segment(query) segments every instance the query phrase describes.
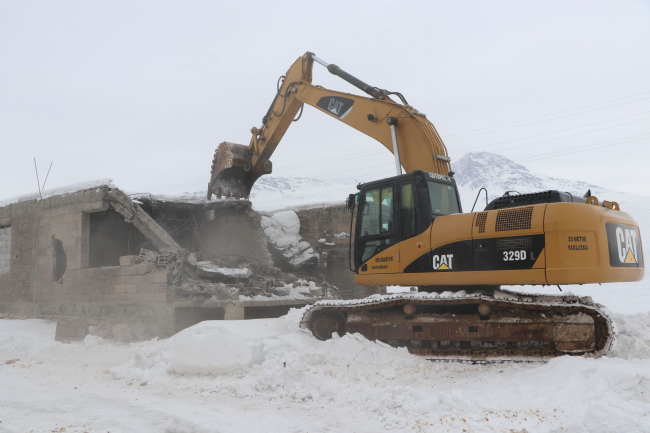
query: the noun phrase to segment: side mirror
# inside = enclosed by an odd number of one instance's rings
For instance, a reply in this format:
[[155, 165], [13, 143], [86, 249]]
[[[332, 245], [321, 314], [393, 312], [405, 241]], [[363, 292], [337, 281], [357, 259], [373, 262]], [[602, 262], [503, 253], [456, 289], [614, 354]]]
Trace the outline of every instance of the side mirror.
[[349, 211], [353, 209], [355, 205], [356, 198], [356, 194], [349, 194], [349, 195], [346, 201], [346, 206]]

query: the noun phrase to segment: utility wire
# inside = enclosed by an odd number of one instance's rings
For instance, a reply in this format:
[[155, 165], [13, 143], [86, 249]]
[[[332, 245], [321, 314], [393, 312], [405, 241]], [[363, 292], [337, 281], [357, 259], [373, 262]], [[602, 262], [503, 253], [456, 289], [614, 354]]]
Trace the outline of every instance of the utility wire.
[[587, 111], [553, 118], [524, 124], [495, 130], [491, 131], [488, 131], [476, 134], [461, 137], [451, 138], [445, 139], [448, 141], [463, 139], [485, 134], [489, 133], [502, 131], [515, 128], [546, 122], [559, 119], [568, 117], [600, 110], [626, 104], [631, 102], [635, 102], [643, 100], [650, 99], [649, 97], [633, 101], [595, 109]]
[[643, 137], [645, 138], [640, 138], [619, 143], [610, 144], [608, 145], [595, 147], [591, 147], [587, 149], [569, 151], [562, 153], [554, 155], [546, 156], [541, 156], [547, 154], [536, 155], [536, 157], [531, 157], [525, 158], [521, 160], [517, 160], [518, 162], [522, 161], [525, 162], [536, 161], [534, 160], [544, 159], [571, 154], [577, 153], [584, 152], [596, 149], [600, 149], [602, 148], [616, 146], [633, 142], [639, 141], [646, 140], [650, 139], [650, 137]]
[[615, 127], [627, 125], [633, 123], [635, 123], [649, 119], [641, 119], [641, 120], [629, 122], [624, 124], [618, 125], [602, 128], [595, 130], [578, 133], [572, 135], [554, 138], [533, 143], [526, 144], [499, 149], [493, 151], [496, 152], [518, 148], [525, 147], [537, 144], [544, 143], [551, 141], [553, 141], [564, 138], [570, 138], [575, 136], [582, 135], [607, 129], [610, 129]]
[[[492, 146], [494, 145], [501, 144], [510, 143], [514, 141], [524, 140], [528, 139], [572, 130], [618, 120], [650, 113], [650, 111], [645, 112], [613, 119], [597, 122], [590, 124], [568, 128], [535, 135], [487, 144], [485, 145], [480, 145], [462, 149], [456, 149], [453, 153]], [[595, 130], [582, 132], [574, 135], [587, 134], [585, 133], [596, 132], [605, 129], [622, 126], [642, 121], [649, 120], [644, 118], [639, 120], [603, 128]], [[563, 137], [559, 137], [552, 140], [560, 138], [565, 138]], [[570, 135], [565, 137], [571, 137]], [[531, 144], [537, 144], [536, 142]]]
[[[493, 128], [510, 125], [531, 120], [534, 120], [550, 116], [564, 113], [603, 104], [629, 98], [638, 96], [650, 93], [650, 91], [644, 92], [626, 97], [619, 98], [599, 103], [589, 105], [572, 109], [534, 117], [517, 121], [476, 129], [459, 133], [445, 135], [445, 137], [453, 137], [457, 135], [461, 135]], [[602, 107], [605, 108], [611, 108], [609, 107]], [[635, 102], [634, 100], [629, 102]]]
[[[310, 167], [318, 165], [329, 164], [334, 162], [378, 155], [383, 155], [380, 153], [365, 151], [338, 157], [334, 157], [285, 167], [274, 171], [277, 172], [290, 171], [299, 168]], [[450, 153], [456, 154], [460, 152], [507, 143], [570, 130], [586, 127], [640, 115], [649, 113], [643, 112], [636, 114], [607, 120], [585, 125], [550, 132], [521, 138], [461, 149], [456, 150]], [[532, 143], [494, 150], [496, 152], [534, 145], [564, 138], [568, 138], [589, 133], [626, 125], [643, 121], [648, 119], [641, 119], [639, 120], [630, 122], [575, 134]], [[177, 187], [197, 185], [204, 184], [205, 181], [196, 181], [151, 188], [150, 191], [167, 189]], [[392, 165], [393, 162], [370, 166], [366, 168]], [[328, 173], [323, 176], [342, 173], [343, 172], [337, 172], [333, 173]]]

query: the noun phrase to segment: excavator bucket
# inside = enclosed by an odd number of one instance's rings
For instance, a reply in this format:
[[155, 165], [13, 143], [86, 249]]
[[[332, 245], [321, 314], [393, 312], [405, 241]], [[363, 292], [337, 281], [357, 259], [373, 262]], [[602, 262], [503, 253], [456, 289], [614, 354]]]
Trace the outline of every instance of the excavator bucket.
[[209, 201], [213, 194], [218, 198], [222, 197], [239, 199], [244, 198], [248, 198], [253, 185], [258, 178], [262, 175], [271, 173], [272, 164], [268, 160], [264, 165], [260, 171], [255, 170], [251, 164], [248, 147], [240, 144], [226, 142], [222, 142], [215, 151], [211, 169], [211, 178], [208, 186], [207, 197]]
[[208, 186], [207, 197], [209, 201], [213, 194], [218, 198], [224, 197], [243, 198], [248, 198], [252, 185], [249, 181], [251, 177], [251, 168], [250, 159], [248, 155], [248, 147], [243, 145], [227, 142], [222, 142], [215, 151], [211, 169], [211, 178]]

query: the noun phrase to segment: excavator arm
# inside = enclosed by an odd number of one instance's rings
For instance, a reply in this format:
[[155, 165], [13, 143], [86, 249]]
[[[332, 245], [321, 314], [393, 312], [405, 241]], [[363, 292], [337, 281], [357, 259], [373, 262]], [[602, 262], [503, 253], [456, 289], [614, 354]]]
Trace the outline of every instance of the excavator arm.
[[[333, 64], [327, 64], [308, 51], [294, 63], [278, 83], [277, 93], [262, 122], [262, 128], [251, 128], [252, 136], [248, 147], [238, 144], [226, 142], [221, 143], [215, 152], [208, 189], [208, 200], [214, 194], [218, 197], [248, 197], [255, 181], [261, 176], [272, 172], [271, 156], [289, 127], [305, 104], [309, 105], [377, 140], [395, 154], [397, 174], [401, 174], [401, 166], [408, 173], [419, 170], [446, 175], [451, 171], [446, 148], [436, 130], [424, 115], [409, 105], [401, 94], [373, 87], [354, 77]], [[368, 94], [370, 98], [331, 90], [311, 84], [314, 60], [323, 65], [331, 72]], [[389, 95], [397, 95], [403, 104], [393, 101]]]

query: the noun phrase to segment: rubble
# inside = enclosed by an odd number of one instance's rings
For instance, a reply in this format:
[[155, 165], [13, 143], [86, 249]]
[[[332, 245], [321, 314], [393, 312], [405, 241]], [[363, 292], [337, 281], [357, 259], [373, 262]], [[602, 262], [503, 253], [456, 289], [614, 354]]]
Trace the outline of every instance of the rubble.
[[101, 185], [92, 183], [79, 190], [70, 188], [58, 195], [43, 194], [46, 198], [23, 199], [0, 208], [0, 224], [6, 233], [6, 250], [12, 252], [9, 266], [0, 268], [0, 317], [41, 318], [58, 321], [56, 339], [62, 341], [109, 339], [125, 342], [171, 335], [202, 320], [242, 319], [279, 317], [294, 307], [300, 307], [318, 300], [341, 297], [338, 288], [330, 284], [333, 252], [325, 251], [301, 238], [301, 221], [293, 210], [264, 216], [254, 211], [249, 200], [227, 200], [207, 201], [203, 199], [175, 197], [167, 198], [146, 194], [128, 195], [111, 184]]
[[319, 256], [308, 242], [302, 240], [300, 233], [300, 221], [297, 214], [293, 211], [284, 211], [275, 213], [271, 215], [262, 217], [262, 226], [271, 244], [269, 247], [275, 258], [280, 261], [280, 266], [286, 269], [298, 270], [307, 265], [317, 265], [319, 260]]

